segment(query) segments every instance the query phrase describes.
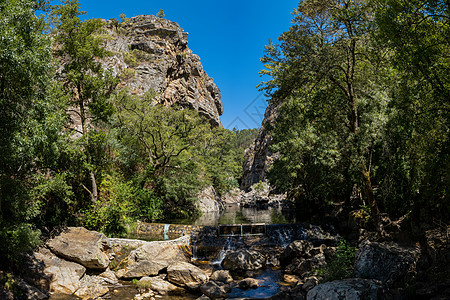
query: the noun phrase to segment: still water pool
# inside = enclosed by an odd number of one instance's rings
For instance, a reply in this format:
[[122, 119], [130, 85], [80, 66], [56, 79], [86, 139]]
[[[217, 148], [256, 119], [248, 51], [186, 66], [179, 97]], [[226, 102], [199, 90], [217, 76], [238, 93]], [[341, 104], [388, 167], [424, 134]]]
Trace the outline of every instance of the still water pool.
[[173, 224], [198, 225], [215, 226], [225, 224], [253, 224], [257, 223], [274, 224], [289, 224], [297, 222], [292, 212], [281, 210], [280, 208], [270, 207], [266, 209], [258, 209], [253, 207], [251, 208], [242, 207], [236, 204], [227, 204], [222, 212], [209, 212], [194, 218], [166, 220], [166, 223]]

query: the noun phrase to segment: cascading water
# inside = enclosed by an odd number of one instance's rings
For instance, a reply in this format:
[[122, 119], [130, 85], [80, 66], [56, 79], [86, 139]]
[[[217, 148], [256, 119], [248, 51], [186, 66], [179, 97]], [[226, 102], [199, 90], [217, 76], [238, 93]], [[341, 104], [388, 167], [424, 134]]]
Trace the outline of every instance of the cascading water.
[[164, 237], [164, 240], [169, 240], [168, 233], [170, 225], [171, 224], [164, 224], [164, 229], [163, 233]]
[[211, 262], [211, 266], [212, 265], [220, 266], [222, 262], [226, 255], [227, 251], [232, 250], [234, 250], [233, 236], [229, 236], [226, 241], [224, 246], [223, 247], [220, 251], [217, 257], [214, 261]]

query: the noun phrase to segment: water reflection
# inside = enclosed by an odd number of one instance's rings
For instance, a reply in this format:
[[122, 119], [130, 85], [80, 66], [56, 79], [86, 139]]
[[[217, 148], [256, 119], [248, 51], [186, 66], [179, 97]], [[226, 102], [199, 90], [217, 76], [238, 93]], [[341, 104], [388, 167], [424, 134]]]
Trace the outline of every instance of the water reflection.
[[221, 224], [252, 224], [256, 223], [275, 224], [282, 224], [295, 223], [295, 218], [287, 212], [283, 211], [279, 208], [271, 207], [264, 209], [250, 208], [242, 207], [236, 204], [228, 204], [222, 212], [212, 212], [206, 213], [194, 219], [176, 219], [167, 221], [167, 223], [176, 224], [215, 226]]

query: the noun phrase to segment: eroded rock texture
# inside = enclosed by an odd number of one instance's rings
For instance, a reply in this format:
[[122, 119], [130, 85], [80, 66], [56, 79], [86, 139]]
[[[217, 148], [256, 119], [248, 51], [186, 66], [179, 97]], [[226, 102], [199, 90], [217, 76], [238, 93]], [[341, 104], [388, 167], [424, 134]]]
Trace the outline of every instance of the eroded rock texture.
[[277, 154], [271, 152], [270, 147], [272, 143], [272, 137], [269, 131], [265, 127], [266, 124], [274, 124], [278, 113], [279, 106], [271, 104], [270, 103], [265, 112], [265, 116], [260, 130], [257, 137], [250, 147], [246, 150], [243, 165], [243, 172], [241, 184], [241, 189], [248, 191], [251, 186], [255, 183], [266, 180], [266, 174], [273, 162], [277, 158]]
[[223, 111], [220, 91], [210, 76], [205, 72], [198, 56], [192, 53], [188, 46], [187, 33], [175, 22], [149, 15], [141, 15], [132, 18], [122, 26], [114, 26], [110, 21], [106, 27], [105, 48], [111, 52], [112, 56], [103, 61], [103, 67], [110, 70], [121, 79], [119, 89], [127, 88], [131, 93], [141, 97], [148, 92], [155, 92], [155, 102], [170, 106], [177, 105], [195, 109], [215, 126], [221, 126], [220, 117]]

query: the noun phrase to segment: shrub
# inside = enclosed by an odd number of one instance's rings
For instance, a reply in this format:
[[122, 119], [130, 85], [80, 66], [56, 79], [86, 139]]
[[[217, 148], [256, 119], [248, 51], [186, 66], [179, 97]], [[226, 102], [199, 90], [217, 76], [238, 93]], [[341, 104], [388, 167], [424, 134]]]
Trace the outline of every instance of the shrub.
[[323, 269], [319, 270], [319, 275], [323, 276], [322, 282], [344, 279], [345, 278], [349, 278], [353, 276], [353, 271], [355, 258], [356, 248], [351, 246], [348, 242], [343, 239], [341, 239], [337, 248], [335, 256], [333, 257]]

